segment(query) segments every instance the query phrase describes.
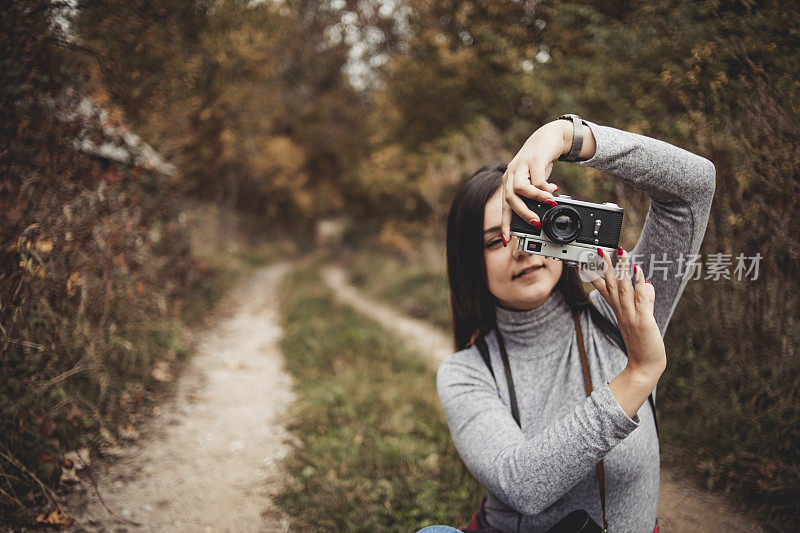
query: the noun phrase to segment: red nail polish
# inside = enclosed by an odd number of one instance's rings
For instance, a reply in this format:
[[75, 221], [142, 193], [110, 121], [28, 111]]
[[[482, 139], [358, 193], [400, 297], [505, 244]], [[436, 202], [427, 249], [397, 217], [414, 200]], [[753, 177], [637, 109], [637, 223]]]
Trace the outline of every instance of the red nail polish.
[[651, 282], [646, 280], [645, 283], [651, 284]]
[[634, 274], [638, 273], [637, 272], [637, 265], [635, 264], [634, 263], [633, 268]]
[[557, 206], [557, 203], [551, 199], [548, 199], [544, 201], [550, 206], [553, 207]]
[[542, 227], [540, 222], [534, 219], [531, 219], [530, 224], [536, 228], [539, 229]]
[[622, 256], [623, 254], [623, 250], [622, 248], [618, 246], [617, 248], [617, 252], [619, 256]]
[[598, 247], [597, 250], [597, 254], [601, 257], [603, 257], [604, 256], [603, 251], [602, 249]]
[[560, 189], [560, 186], [558, 186], [553, 192], [554, 195], [555, 193], [556, 192]]
[[503, 244], [504, 247], [507, 247], [507, 243], [508, 244], [504, 236], [505, 235], [501, 235], [501, 237]]

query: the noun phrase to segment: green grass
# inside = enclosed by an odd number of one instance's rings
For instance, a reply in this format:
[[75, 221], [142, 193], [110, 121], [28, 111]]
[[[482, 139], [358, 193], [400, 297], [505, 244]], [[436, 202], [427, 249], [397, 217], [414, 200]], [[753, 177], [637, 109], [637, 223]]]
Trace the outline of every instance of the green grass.
[[291, 483], [278, 498], [279, 505], [296, 519], [298, 529], [346, 531], [413, 531], [431, 524], [463, 525], [469, 520], [484, 492], [463, 466], [453, 446], [437, 398], [434, 373], [418, 356], [405, 349], [402, 342], [347, 307], [338, 305], [321, 282], [314, 266], [290, 274], [285, 283], [283, 295], [285, 335], [282, 344], [289, 370], [296, 380], [298, 400], [294, 408], [292, 428], [303, 443], [289, 460]]
[[233, 253], [221, 253], [217, 256], [204, 258], [202, 272], [184, 289], [185, 303], [181, 310], [181, 318], [184, 323], [193, 326], [200, 325], [224, 295], [247, 274], [262, 266], [281, 260], [288, 260], [298, 256], [298, 251], [295, 245], [286, 239], [277, 239], [269, 243], [253, 243], [246, 249]]
[[410, 261], [401, 257], [396, 254], [369, 249], [355, 253], [348, 259], [351, 283], [377, 299], [390, 303], [393, 307], [410, 316], [425, 320], [448, 332], [452, 326], [449, 304], [449, 291], [444, 260]]

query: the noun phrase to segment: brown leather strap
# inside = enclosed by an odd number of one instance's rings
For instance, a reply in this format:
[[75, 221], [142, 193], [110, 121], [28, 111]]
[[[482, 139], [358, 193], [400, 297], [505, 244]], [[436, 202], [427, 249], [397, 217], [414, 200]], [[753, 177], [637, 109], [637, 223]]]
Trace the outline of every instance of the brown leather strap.
[[[579, 317], [575, 312], [573, 315], [577, 336], [583, 374], [587, 397], [591, 395], [593, 389], [592, 386], [587, 356], [585, 348], [583, 335]], [[603, 531], [608, 531], [608, 525], [606, 513], [606, 495], [605, 486], [604, 463], [602, 458], [597, 466], [598, 477], [603, 519]]]

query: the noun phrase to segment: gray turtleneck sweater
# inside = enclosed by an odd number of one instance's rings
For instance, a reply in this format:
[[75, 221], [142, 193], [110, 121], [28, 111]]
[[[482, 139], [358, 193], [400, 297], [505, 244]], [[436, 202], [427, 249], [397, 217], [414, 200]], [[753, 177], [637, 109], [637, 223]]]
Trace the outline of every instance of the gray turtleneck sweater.
[[[608, 522], [612, 532], [650, 532], [655, 525], [659, 485], [659, 445], [651, 409], [646, 401], [633, 420], [625, 414], [607, 384], [626, 367], [626, 355], [595, 326], [586, 311], [580, 316], [594, 392], [586, 397], [575, 330], [570, 310], [561, 292], [556, 289], [544, 304], [530, 311], [518, 312], [496, 307], [496, 319], [507, 349], [521, 417], [521, 430], [512, 417], [505, 378], [494, 330], [486, 338], [496, 378], [496, 383], [474, 346], [449, 356], [438, 369], [437, 388], [450, 432], [464, 464], [487, 491], [487, 517], [491, 525], [505, 531], [516, 531], [518, 513], [522, 513], [521, 531], [544, 531], [574, 509], [586, 509], [599, 525], [602, 519], [596, 463], [605, 458]], [[663, 335], [691, 272], [677, 258], [698, 253], [705, 232], [715, 186], [715, 167], [709, 160], [659, 140], [587, 121], [597, 142], [596, 155], [578, 164], [605, 171], [647, 193], [652, 201], [639, 239], [631, 254], [656, 289], [654, 316]], [[595, 306], [616, 324], [615, 313], [595, 289], [589, 295]]]

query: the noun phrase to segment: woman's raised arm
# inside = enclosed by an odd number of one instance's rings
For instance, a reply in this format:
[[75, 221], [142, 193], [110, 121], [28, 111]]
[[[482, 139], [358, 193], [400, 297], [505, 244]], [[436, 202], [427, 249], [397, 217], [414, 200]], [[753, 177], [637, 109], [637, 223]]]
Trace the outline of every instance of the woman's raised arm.
[[[583, 146], [579, 157], [588, 159], [576, 163], [605, 171], [647, 193], [651, 203], [639, 240], [630, 254], [633, 262], [641, 267], [647, 279], [653, 284], [656, 294], [654, 316], [663, 336], [678, 300], [692, 272], [687, 266], [696, 258], [706, 229], [715, 188], [716, 168], [708, 159], [657, 139], [585, 121]], [[554, 161], [561, 155], [568, 153], [572, 142], [573, 125], [567, 121], [557, 120], [545, 124], [534, 132], [510, 163], [503, 180], [503, 206], [502, 231], [505, 241], [510, 239], [511, 208], [535, 226], [539, 218], [522, 202], [520, 195], [535, 198], [551, 204], [556, 186], [548, 181]], [[593, 291], [590, 298], [608, 318], [615, 320], [613, 312], [601, 296]]]
[[[656, 297], [653, 314], [663, 336], [678, 301], [692, 272], [687, 266], [699, 251], [706, 229], [715, 188], [716, 169], [712, 162], [705, 158], [660, 140], [606, 126], [598, 125], [587, 120], [586, 129], [590, 129], [596, 145], [595, 153], [588, 159], [576, 163], [605, 171], [647, 193], [651, 202], [639, 240], [630, 254], [631, 260], [641, 268], [646, 278], [654, 285]], [[613, 314], [604, 299], [595, 294], [591, 300], [613, 320]], [[570, 132], [573, 126], [561, 120]]]

